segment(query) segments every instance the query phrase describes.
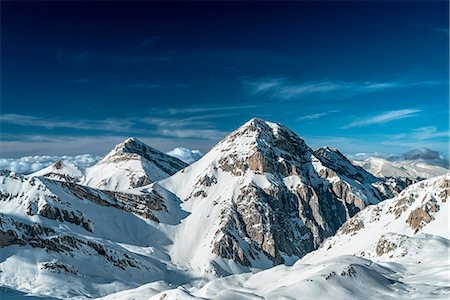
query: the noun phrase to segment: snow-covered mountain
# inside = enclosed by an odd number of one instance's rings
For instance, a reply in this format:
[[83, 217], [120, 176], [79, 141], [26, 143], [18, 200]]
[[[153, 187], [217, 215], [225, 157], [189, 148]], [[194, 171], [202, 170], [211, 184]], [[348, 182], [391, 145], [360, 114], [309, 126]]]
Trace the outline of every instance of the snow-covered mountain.
[[[160, 292], [167, 291], [169, 298], [177, 293], [183, 297], [232, 298], [252, 297], [253, 293], [269, 298], [289, 295], [290, 288], [296, 293], [295, 282], [305, 289], [305, 295], [312, 295], [322, 286], [310, 285], [306, 278], [312, 274], [297, 263], [292, 267], [280, 266], [254, 275], [246, 274], [216, 280], [217, 276], [267, 269], [279, 264], [291, 265], [301, 257], [314, 257], [306, 254], [319, 248], [324, 240], [334, 235], [353, 216], [357, 217], [383, 200], [398, 195], [407, 183], [394, 179], [380, 179], [353, 164], [336, 149], [322, 148], [314, 151], [296, 134], [282, 125], [258, 119], [252, 119], [227, 136], [199, 160], [189, 166], [134, 139], [129, 139], [118, 145], [96, 165], [83, 172], [65, 160], [31, 176], [24, 176], [8, 171], [0, 172], [0, 293], [22, 293], [61, 298], [91, 298], [108, 295], [112, 298], [163, 296]], [[371, 280], [372, 265], [388, 281], [395, 276], [365, 258], [344, 258], [329, 256], [333, 260], [323, 268], [318, 262], [313, 273], [319, 278], [342, 269], [349, 274], [354, 274], [348, 267], [357, 264], [362, 267], [363, 280]], [[291, 274], [285, 289], [280, 285], [282, 281], [269, 281], [283, 274]], [[238, 286], [248, 280], [250, 287], [263, 289], [255, 293]], [[283, 289], [281, 294], [271, 294], [262, 287]], [[349, 286], [358, 284], [351, 275], [355, 282], [342, 281]], [[427, 211], [441, 213], [435, 206]], [[441, 186], [429, 188], [441, 193]], [[301, 269], [300, 278], [292, 272]], [[377, 243], [380, 237], [373, 235], [373, 241]], [[228, 293], [219, 287], [229, 287]], [[345, 291], [345, 285], [336, 285]]]
[[314, 151], [293, 132], [284, 126], [259, 119], [252, 119], [222, 140], [209, 152], [198, 161], [158, 184], [178, 196], [182, 202], [181, 208], [190, 213], [181, 223], [174, 236], [174, 244], [170, 254], [174, 262], [191, 269], [222, 274], [228, 274], [253, 268], [267, 268], [277, 264], [292, 262], [318, 247], [325, 238], [331, 236], [349, 218], [370, 204], [374, 204], [392, 195], [392, 190], [377, 178], [360, 168], [353, 166], [339, 151], [325, 148]]
[[418, 160], [426, 162], [430, 164], [440, 165], [446, 167], [450, 166], [449, 165], [448, 159], [445, 159], [445, 158], [442, 154], [437, 151], [432, 150], [427, 148], [420, 148], [405, 153], [400, 156], [400, 159], [398, 159], [395, 157], [390, 157], [389, 160], [414, 160]]
[[175, 224], [184, 216], [175, 200], [165, 190], [154, 188], [150, 193], [123, 193], [97, 190], [69, 182], [51, 180], [44, 177], [27, 177], [8, 171], [0, 171], [0, 286], [16, 291], [60, 298], [71, 298], [76, 297], [89, 298], [108, 294], [124, 289], [136, 287], [144, 283], [161, 280], [176, 284], [185, 282], [183, 272], [174, 272], [170, 266], [170, 257], [163, 251], [170, 242], [165, 233], [159, 229], [160, 223]]
[[65, 160], [61, 160], [56, 162], [53, 164], [45, 168], [33, 173], [27, 176], [32, 177], [37, 177], [42, 176], [53, 179], [61, 181], [74, 182], [79, 182], [84, 180], [84, 171], [73, 163], [69, 161]]
[[187, 166], [186, 163], [171, 155], [166, 154], [157, 150], [134, 138], [130, 138], [117, 145], [104, 157], [94, 165], [84, 169], [82, 169], [70, 161], [64, 160], [59, 161], [43, 169], [29, 175], [30, 177], [43, 176], [52, 179], [79, 183], [83, 185], [106, 190], [126, 190], [143, 186], [170, 176]]
[[86, 169], [85, 173], [85, 177], [81, 184], [96, 188], [108, 190], [125, 190], [143, 186], [165, 178], [177, 172], [188, 165], [176, 158], [159, 151], [134, 138], [130, 138], [119, 144], [109, 153], [96, 164]]
[[448, 173], [449, 169], [440, 165], [432, 164], [426, 161], [420, 160], [404, 160], [392, 161], [378, 157], [370, 157], [361, 161], [353, 160], [354, 165], [360, 166], [377, 177], [402, 177], [412, 179], [422, 178], [423, 179], [439, 176]]
[[291, 266], [279, 266], [253, 274], [248, 273], [212, 280], [202, 287], [180, 287], [169, 290], [151, 283], [132, 290], [110, 295], [106, 299], [128, 299], [142, 295], [153, 296], [149, 299], [180, 299], [289, 299], [293, 297], [308, 299], [326, 298], [341, 299], [447, 299], [450, 295], [449, 273], [450, 263], [449, 253], [450, 249], [450, 224], [448, 215], [450, 199], [450, 174], [413, 184], [394, 198], [369, 207], [357, 214], [343, 225], [336, 235], [326, 240], [318, 250], [312, 252]]

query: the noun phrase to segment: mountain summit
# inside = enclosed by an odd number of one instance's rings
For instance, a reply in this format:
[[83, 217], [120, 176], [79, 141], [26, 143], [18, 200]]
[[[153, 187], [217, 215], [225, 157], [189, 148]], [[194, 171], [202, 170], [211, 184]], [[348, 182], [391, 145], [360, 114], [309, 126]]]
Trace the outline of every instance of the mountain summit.
[[106, 156], [93, 166], [86, 169], [86, 177], [83, 184], [96, 188], [111, 190], [124, 190], [132, 188], [140, 187], [165, 178], [173, 174], [187, 166], [187, 164], [176, 158], [157, 150], [134, 138], [130, 138], [114, 147]]
[[196, 269], [223, 274], [231, 273], [237, 268], [259, 267], [264, 268], [294, 260], [317, 248], [326, 237], [333, 235], [346, 220], [367, 206], [392, 195], [382, 182], [359, 167], [354, 167], [339, 151], [326, 148], [315, 152], [295, 133], [283, 125], [255, 118], [249, 121], [227, 136], [198, 161], [159, 184], [178, 196], [182, 201], [182, 208], [191, 214], [181, 222], [175, 237], [171, 255], [175, 262]]

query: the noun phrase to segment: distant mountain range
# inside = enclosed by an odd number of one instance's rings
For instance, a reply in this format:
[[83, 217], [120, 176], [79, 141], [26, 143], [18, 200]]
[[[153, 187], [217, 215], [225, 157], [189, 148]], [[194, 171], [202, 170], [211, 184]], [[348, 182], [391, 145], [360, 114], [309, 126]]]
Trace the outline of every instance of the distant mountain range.
[[[355, 165], [336, 149], [326, 147], [313, 150], [295, 133], [283, 125], [254, 118], [232, 132], [198, 160], [190, 165], [132, 138], [125, 140], [95, 164], [85, 169], [63, 160], [28, 176], [9, 171], [0, 171], [0, 287], [0, 296], [30, 295], [60, 298], [89, 298], [105, 296], [114, 299], [148, 298], [167, 299], [198, 297], [217, 299], [294, 297], [302, 292], [307, 297], [319, 296], [325, 283], [331, 283], [338, 296], [347, 297], [359, 288], [360, 299], [368, 295], [360, 282], [373, 283], [383, 297], [432, 295], [427, 289], [423, 294], [410, 292], [419, 287], [411, 282], [394, 277], [405, 273], [378, 265], [377, 247], [381, 243], [383, 253], [395, 259], [406, 244], [411, 259], [428, 260], [427, 251], [412, 251], [412, 245], [425, 245], [415, 238], [422, 234], [434, 234], [430, 239], [436, 254], [448, 249], [448, 238], [443, 231], [449, 197], [449, 176], [445, 175], [407, 187], [414, 181], [406, 178], [380, 178]], [[442, 275], [436, 275], [435, 287], [442, 285]], [[405, 265], [407, 272], [423, 272]], [[320, 257], [329, 257], [329, 262], [323, 264]], [[359, 256], [352, 258], [340, 256], [348, 254]], [[254, 275], [247, 273], [266, 270]]]
[[401, 155], [386, 155], [374, 154], [370, 155], [366, 154], [353, 156], [353, 163], [363, 168], [378, 177], [404, 177], [412, 179], [422, 178], [423, 179], [442, 175], [449, 172], [449, 161], [441, 153], [425, 148], [422, 148], [407, 152]]

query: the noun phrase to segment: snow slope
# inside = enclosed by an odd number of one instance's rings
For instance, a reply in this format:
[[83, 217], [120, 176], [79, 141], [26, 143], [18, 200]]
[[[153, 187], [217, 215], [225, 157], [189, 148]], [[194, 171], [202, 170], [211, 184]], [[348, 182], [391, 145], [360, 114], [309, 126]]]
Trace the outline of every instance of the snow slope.
[[115, 147], [115, 148], [96, 164], [86, 169], [86, 175], [82, 183], [83, 184], [91, 187], [108, 190], [125, 190], [146, 185], [170, 176], [183, 168], [187, 166], [187, 164], [176, 158], [159, 151], [149, 146], [134, 138], [129, 138]]
[[359, 213], [344, 224], [336, 235], [326, 240], [318, 250], [312, 252], [291, 266], [278, 266], [260, 272], [240, 274], [212, 280], [202, 287], [186, 286], [165, 290], [161, 286], [160, 293], [155, 285], [144, 285], [138, 289], [110, 295], [106, 299], [147, 299], [332, 299], [447, 299], [450, 295], [450, 259], [448, 254], [450, 250], [449, 229], [450, 174], [424, 181], [411, 186], [394, 198], [369, 207]]
[[0, 286], [8, 289], [10, 294], [24, 293], [62, 298], [84, 297], [88, 298], [105, 295], [125, 289], [133, 288], [145, 283], [160, 280], [175, 284], [186, 283], [186, 272], [182, 272], [171, 266], [170, 259], [164, 248], [171, 242], [159, 223], [176, 224], [184, 216], [176, 199], [163, 190], [156, 188], [146, 194], [129, 194], [96, 190], [68, 182], [56, 181], [41, 177], [26, 177], [7, 171], [1, 171], [0, 179]]

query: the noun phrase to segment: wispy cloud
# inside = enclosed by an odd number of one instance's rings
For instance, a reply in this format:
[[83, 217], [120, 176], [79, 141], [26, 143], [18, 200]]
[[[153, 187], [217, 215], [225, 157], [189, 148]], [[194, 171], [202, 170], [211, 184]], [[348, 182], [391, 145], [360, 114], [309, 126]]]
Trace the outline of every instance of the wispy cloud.
[[[219, 140], [229, 132], [218, 129], [218, 119], [235, 115], [235, 111], [239, 111], [253, 106], [228, 106], [173, 108], [152, 110], [138, 117], [100, 119], [96, 120], [65, 120], [57, 118], [49, 118], [34, 116], [14, 114], [6, 114], [0, 115], [0, 123], [32, 128], [61, 129], [71, 129], [78, 130], [77, 137], [69, 137], [63, 138], [51, 135], [54, 131], [48, 131], [40, 135], [2, 135], [2, 148], [0, 152], [6, 155], [19, 155], [18, 149], [23, 149], [22, 155], [60, 153], [75, 154], [67, 146], [71, 144], [74, 149], [91, 148], [87, 145], [87, 141], [103, 140], [101, 144], [95, 153], [101, 153], [99, 149], [107, 150], [106, 145], [113, 146], [113, 141], [118, 142], [123, 138], [130, 136], [135, 136], [145, 140], [157, 141], [156, 148], [162, 145], [171, 145], [169, 150], [179, 146], [196, 147], [205, 150]], [[83, 139], [93, 134], [98, 135], [98, 138]], [[63, 149], [70, 152], [51, 152], [59, 149]]]
[[81, 65], [89, 63], [94, 61], [98, 62], [102, 62], [114, 65], [131, 65], [172, 60], [179, 56], [175, 53], [169, 52], [162, 54], [137, 54], [121, 55], [104, 53], [93, 50], [76, 51], [70, 50], [61, 50], [56, 52], [56, 58], [59, 63], [63, 65], [68, 64], [72, 64]]
[[[129, 84], [122, 87], [128, 88], [148, 89], [154, 89], [173, 88], [188, 88], [189, 86], [188, 84], [178, 83], [153, 83], [143, 82], [139, 82], [137, 83]], [[116, 87], [121, 88], [120, 85]]]
[[448, 35], [449, 33], [449, 28], [441, 27], [431, 26], [420, 24], [407, 24], [407, 26], [409, 26], [413, 27], [427, 29], [436, 32], [443, 33]]
[[431, 139], [444, 137], [449, 138], [450, 136], [450, 132], [448, 131], [439, 131], [437, 127], [435, 126], [429, 126], [425, 127], [422, 127], [414, 129], [412, 135], [414, 139], [422, 140], [426, 140]]
[[247, 105], [214, 106], [192, 107], [172, 108], [166, 109], [161, 112], [167, 113], [171, 115], [190, 114], [206, 113], [213, 112], [221, 112], [238, 111], [246, 109], [251, 109], [259, 107], [258, 105], [252, 104]]
[[355, 121], [346, 126], [342, 127], [345, 128], [359, 127], [366, 126], [376, 124], [382, 124], [390, 122], [396, 120], [417, 116], [417, 113], [421, 111], [417, 109], [404, 109], [400, 110], [387, 111], [380, 114], [363, 119]]
[[142, 123], [151, 125], [155, 127], [155, 133], [163, 136], [175, 138], [192, 138], [212, 140], [217, 140], [227, 134], [223, 131], [216, 128], [216, 123], [207, 118], [200, 116], [194, 116], [190, 117], [186, 117], [182, 118], [178, 117], [149, 117], [140, 119]]
[[312, 120], [321, 118], [330, 114], [339, 112], [339, 110], [331, 110], [326, 112], [313, 114], [307, 115], [302, 116], [297, 118], [298, 121], [308, 120]]
[[449, 84], [444, 81], [435, 81], [403, 82], [376, 82], [366, 81], [362, 82], [356, 81], [332, 81], [328, 80], [318, 81], [312, 81], [300, 83], [293, 82], [284, 77], [277, 78], [266, 78], [260, 79], [244, 80], [244, 86], [248, 89], [250, 96], [267, 95], [277, 99], [284, 100], [298, 99], [303, 97], [316, 96], [338, 98], [345, 98], [368, 93], [398, 88], [418, 86], [430, 86], [444, 84]]
[[[413, 130], [402, 134], [393, 134], [389, 135], [385, 134], [373, 134], [367, 133], [363, 135], [350, 137], [333, 135], [334, 136], [305, 136], [305, 141], [314, 148], [328, 146], [339, 149], [342, 152], [347, 154], [366, 153], [375, 153], [373, 152], [383, 153], [398, 154], [423, 147], [425, 147], [442, 152], [448, 157], [449, 153], [448, 144], [448, 132], [435, 131], [436, 134], [424, 135], [419, 136], [417, 130]], [[439, 138], [436, 136], [444, 136], [445, 132], [447, 134], [447, 138]], [[422, 131], [423, 129], [418, 130]]]
[[6, 158], [10, 157], [17, 158], [24, 156], [34, 155], [70, 155], [74, 156], [84, 152], [88, 152], [97, 155], [103, 156], [116, 145], [131, 136], [133, 136], [159, 150], [166, 152], [180, 146], [192, 149], [198, 149], [203, 152], [207, 152], [217, 140], [212, 140], [193, 138], [169, 138], [162, 136], [134, 134], [128, 134], [124, 135], [104, 135], [100, 136], [94, 135], [79, 136], [45, 135], [15, 135], [7, 138], [2, 135], [0, 151], [0, 158]]
[[155, 44], [155, 43], [163, 38], [162, 36], [150, 36], [148, 37], [143, 39], [140, 45], [142, 46], [140, 47], [146, 47]]
[[[159, 116], [151, 116], [135, 118], [112, 119], [67, 121], [56, 119], [49, 119], [25, 115], [10, 114], [0, 115], [0, 122], [18, 125], [22, 126], [39, 127], [50, 129], [62, 128], [71, 129], [86, 130], [98, 132], [108, 132], [133, 134], [156, 135], [177, 138], [217, 139], [226, 133], [216, 129], [215, 124], [208, 119], [208, 117], [218, 117], [216, 116], [196, 116], [180, 118], [181, 117]], [[145, 125], [153, 125], [151, 129]]]
[[58, 128], [78, 129], [85, 130], [110, 131], [121, 132], [125, 132], [132, 128], [133, 123], [131, 119], [114, 119], [92, 120], [87, 120], [67, 121], [54, 118], [46, 118], [26, 115], [14, 114], [2, 114], [0, 117], [0, 122], [23, 126], [40, 127], [51, 129]]

